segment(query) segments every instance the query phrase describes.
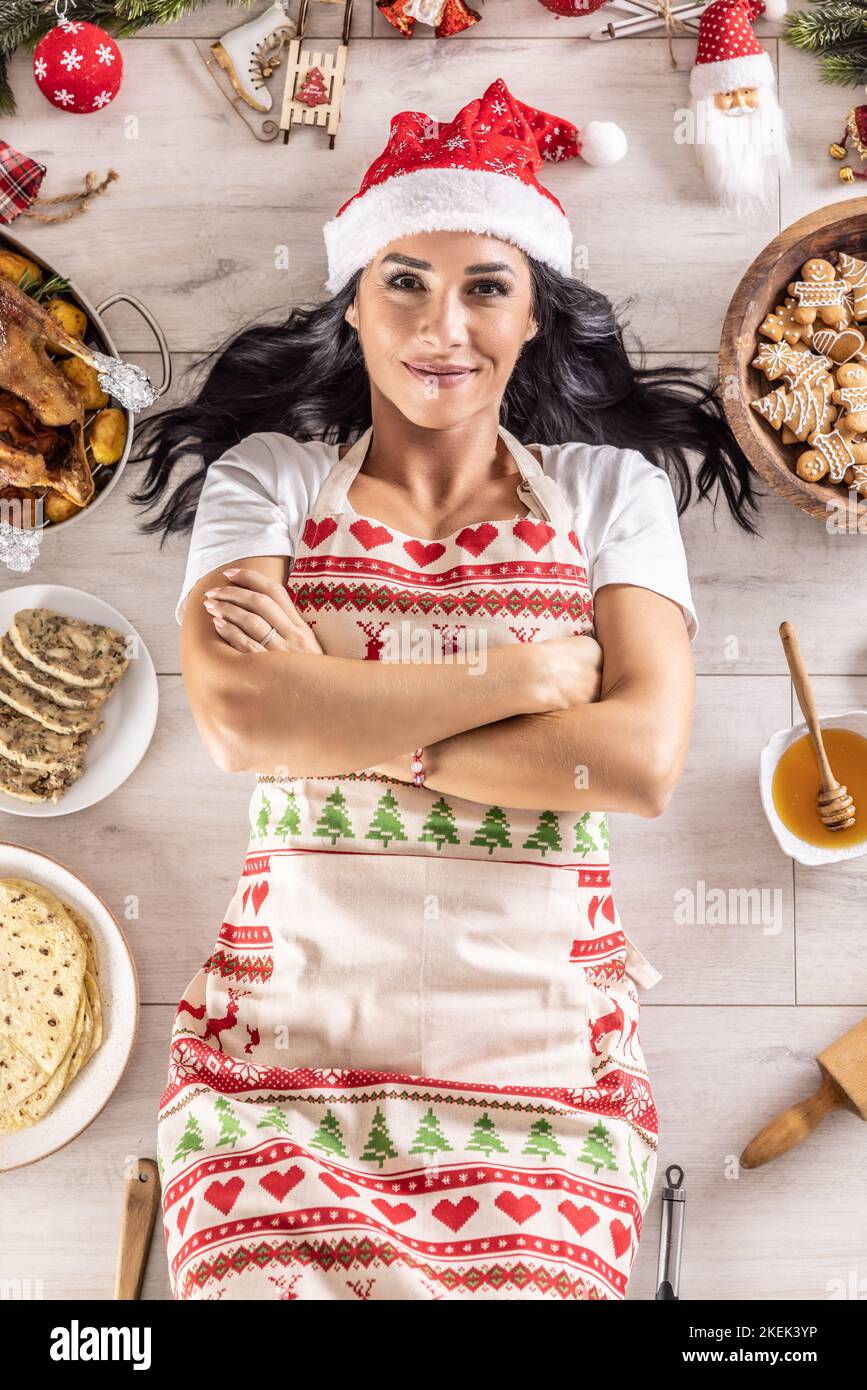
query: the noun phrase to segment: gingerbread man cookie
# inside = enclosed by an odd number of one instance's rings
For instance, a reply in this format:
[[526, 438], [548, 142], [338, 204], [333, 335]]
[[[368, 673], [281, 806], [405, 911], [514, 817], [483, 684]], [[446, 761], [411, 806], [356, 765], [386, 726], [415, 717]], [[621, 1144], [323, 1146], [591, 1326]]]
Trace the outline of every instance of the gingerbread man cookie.
[[840, 407], [840, 412], [837, 422], [837, 427], [840, 432], [848, 436], [858, 435], [867, 432], [867, 365], [859, 363], [847, 363], [837, 367], [836, 376], [837, 389], [832, 392], [832, 402]]
[[851, 320], [850, 308], [846, 301], [851, 287], [846, 279], [838, 279], [833, 264], [822, 258], [814, 258], [804, 263], [801, 270], [801, 279], [787, 285], [788, 294], [796, 301], [794, 316], [799, 323], [813, 325], [817, 317], [824, 323], [839, 329]]
[[812, 322], [803, 322], [795, 317], [798, 306], [793, 299], [787, 298], [783, 305], [776, 306], [773, 312], [767, 316], [759, 327], [758, 332], [776, 342], [784, 341], [791, 346], [801, 343], [810, 344], [813, 332]]

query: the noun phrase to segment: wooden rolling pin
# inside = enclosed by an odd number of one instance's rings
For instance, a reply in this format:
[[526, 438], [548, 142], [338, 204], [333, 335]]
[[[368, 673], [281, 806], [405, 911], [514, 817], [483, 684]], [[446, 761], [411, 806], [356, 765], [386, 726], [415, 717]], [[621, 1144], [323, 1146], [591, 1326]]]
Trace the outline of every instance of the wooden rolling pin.
[[838, 1108], [847, 1109], [867, 1121], [867, 1019], [864, 1019], [821, 1053], [816, 1059], [821, 1073], [821, 1083], [813, 1095], [781, 1112], [752, 1139], [742, 1153], [740, 1160], [742, 1166], [749, 1169], [759, 1167], [791, 1149], [808, 1137], [828, 1114]]
[[160, 1183], [157, 1165], [152, 1159], [142, 1158], [133, 1161], [126, 1171], [121, 1226], [115, 1284], [114, 1299], [124, 1301], [137, 1300], [140, 1296], [156, 1214], [160, 1197]]

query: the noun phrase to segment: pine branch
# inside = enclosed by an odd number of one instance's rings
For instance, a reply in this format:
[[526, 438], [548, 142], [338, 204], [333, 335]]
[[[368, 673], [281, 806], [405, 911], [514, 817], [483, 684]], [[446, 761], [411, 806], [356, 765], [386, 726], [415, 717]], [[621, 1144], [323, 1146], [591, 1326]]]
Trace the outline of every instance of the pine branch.
[[788, 16], [785, 37], [793, 46], [810, 51], [820, 52], [838, 45], [854, 37], [863, 35], [867, 39], [867, 7], [853, 3], [849, 0], [831, 0], [817, 6], [813, 12], [802, 11]]
[[820, 75], [823, 81], [829, 84], [857, 86], [867, 83], [867, 39], [849, 51], [824, 54], [820, 60]]
[[6, 54], [0, 51], [0, 114], [10, 115], [14, 114], [15, 106], [14, 96], [11, 89], [8, 78], [8, 59]]

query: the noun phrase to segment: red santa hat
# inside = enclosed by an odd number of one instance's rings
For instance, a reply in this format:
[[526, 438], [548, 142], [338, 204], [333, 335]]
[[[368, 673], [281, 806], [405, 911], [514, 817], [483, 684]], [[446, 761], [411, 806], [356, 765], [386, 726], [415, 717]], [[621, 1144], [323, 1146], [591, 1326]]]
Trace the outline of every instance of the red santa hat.
[[572, 123], [519, 102], [499, 78], [491, 83], [482, 97], [467, 104], [450, 122], [441, 122], [419, 111], [402, 111], [393, 117], [387, 146], [365, 173], [359, 189], [324, 227], [328, 266], [327, 291], [335, 293], [393, 239], [426, 231], [455, 230], [483, 233], [511, 242], [536, 259], [567, 275], [571, 272], [572, 232], [563, 208], [555, 196], [535, 179], [543, 161], [581, 157], [590, 164], [609, 165], [626, 153], [626, 136], [611, 122], [591, 122], [581, 133]]
[[775, 78], [770, 56], [760, 45], [752, 29], [752, 21], [764, 13], [771, 19], [780, 18], [786, 12], [787, 0], [732, 0], [713, 0], [701, 14], [696, 60], [690, 76], [690, 90], [694, 97], [704, 98], [723, 92], [745, 87], [760, 87], [774, 84]]

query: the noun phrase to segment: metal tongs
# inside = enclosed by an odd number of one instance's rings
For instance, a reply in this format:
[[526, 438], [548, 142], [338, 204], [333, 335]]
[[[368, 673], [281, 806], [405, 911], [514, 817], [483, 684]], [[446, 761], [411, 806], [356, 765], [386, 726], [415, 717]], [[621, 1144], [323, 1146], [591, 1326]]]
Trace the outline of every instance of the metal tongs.
[[666, 1171], [667, 1186], [662, 1190], [662, 1206], [657, 1281], [656, 1301], [679, 1301], [679, 1294], [686, 1195], [683, 1188], [684, 1172], [678, 1165], [670, 1165]]

